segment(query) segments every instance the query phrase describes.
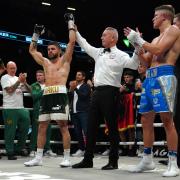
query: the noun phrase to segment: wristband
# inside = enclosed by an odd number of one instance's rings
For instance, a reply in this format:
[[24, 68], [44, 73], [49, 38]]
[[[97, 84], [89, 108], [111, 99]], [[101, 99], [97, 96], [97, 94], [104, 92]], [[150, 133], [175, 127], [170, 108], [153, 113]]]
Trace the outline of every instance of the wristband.
[[33, 42], [37, 42], [39, 38], [39, 34], [35, 33], [33, 33], [32, 40]]
[[68, 29], [69, 29], [73, 28], [74, 30], [74, 21], [73, 20], [69, 20], [68, 23]]

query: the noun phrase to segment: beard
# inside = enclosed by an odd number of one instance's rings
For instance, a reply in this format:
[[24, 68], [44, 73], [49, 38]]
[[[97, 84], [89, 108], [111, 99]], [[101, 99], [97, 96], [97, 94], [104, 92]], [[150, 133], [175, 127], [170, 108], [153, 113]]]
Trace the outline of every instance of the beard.
[[50, 61], [52, 61], [56, 59], [57, 57], [58, 59], [58, 54], [53, 54], [55, 55], [49, 55], [48, 57]]

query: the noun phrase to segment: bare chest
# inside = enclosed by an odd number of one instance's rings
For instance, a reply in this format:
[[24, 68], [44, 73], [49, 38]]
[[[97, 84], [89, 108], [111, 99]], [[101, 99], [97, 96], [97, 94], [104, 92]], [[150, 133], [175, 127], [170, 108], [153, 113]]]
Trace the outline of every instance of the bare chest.
[[[165, 57], [167, 53], [167, 52], [160, 55], [156, 56], [158, 55], [154, 55], [153, 58], [153, 62], [161, 63], [165, 63], [166, 59]], [[153, 44], [157, 45], [161, 43], [162, 39], [163, 39], [164, 33], [163, 33], [157, 38], [156, 39], [153, 43]]]

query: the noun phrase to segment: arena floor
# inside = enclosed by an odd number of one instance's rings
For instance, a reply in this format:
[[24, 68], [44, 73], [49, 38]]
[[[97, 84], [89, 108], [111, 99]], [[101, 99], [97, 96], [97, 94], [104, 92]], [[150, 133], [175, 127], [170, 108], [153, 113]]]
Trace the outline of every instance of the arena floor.
[[[161, 158], [154, 158], [157, 165], [156, 169], [152, 171], [143, 173], [138, 173], [134, 174], [127, 171], [134, 165], [139, 162], [140, 158], [136, 157], [119, 157], [119, 169], [115, 170], [111, 170], [105, 171], [100, 168], [107, 163], [108, 159], [109, 158], [99, 155], [94, 158], [94, 168], [78, 169], [72, 169], [71, 167], [67, 168], [60, 168], [59, 165], [62, 159], [62, 156], [54, 157], [44, 157], [43, 162], [43, 166], [27, 167], [23, 165], [24, 162], [30, 159], [30, 158], [19, 157], [18, 160], [13, 161], [7, 160], [7, 156], [3, 156], [0, 160], [0, 179], [3, 180], [116, 180], [120, 179], [133, 180], [156, 180], [165, 179], [161, 175], [164, 170], [165, 170], [166, 166], [158, 164], [158, 160]], [[83, 158], [71, 157], [72, 163], [73, 164], [78, 162]], [[179, 179], [179, 177], [175, 177], [172, 179]]]

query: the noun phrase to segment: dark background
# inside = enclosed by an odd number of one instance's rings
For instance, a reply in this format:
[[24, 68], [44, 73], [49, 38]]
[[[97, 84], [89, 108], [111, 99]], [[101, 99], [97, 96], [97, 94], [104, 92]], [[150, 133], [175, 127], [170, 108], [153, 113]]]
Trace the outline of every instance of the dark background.
[[[71, 6], [76, 8], [75, 17], [75, 21], [81, 34], [87, 39], [89, 43], [96, 47], [101, 47], [101, 40], [100, 38], [103, 31], [107, 26], [111, 26], [117, 28], [119, 32], [119, 41], [117, 45], [121, 50], [128, 51], [133, 51], [133, 47], [127, 48], [122, 41], [124, 37], [123, 32], [123, 27], [129, 26], [133, 28], [138, 27], [143, 34], [144, 39], [150, 41], [160, 32], [153, 30], [152, 21], [154, 13], [154, 8], [163, 4], [170, 4], [174, 6], [176, 13], [180, 12], [180, 0], [50, 0], [52, 6], [48, 7], [41, 5], [41, 0], [1, 0], [0, 7], [0, 30], [31, 36], [33, 32], [33, 28], [36, 23], [45, 25], [46, 29], [46, 33], [41, 38], [67, 43], [68, 41], [68, 34], [67, 25], [64, 20], [64, 15], [67, 11], [66, 7]], [[18, 69], [17, 74], [21, 72], [28, 72], [28, 83], [31, 83], [35, 81], [35, 71], [41, 68], [32, 58], [29, 54], [28, 51], [29, 44], [0, 38], [0, 56], [3, 60], [5, 64], [10, 60], [16, 61]], [[93, 60], [85, 54], [74, 52], [69, 79], [67, 80], [72, 80], [74, 77], [77, 70], [84, 70], [87, 74], [87, 78], [91, 78], [92, 74], [93, 74], [94, 64]], [[44, 56], [47, 56], [46, 47], [38, 45], [38, 50], [42, 52]], [[25, 104], [25, 107], [31, 107], [28, 100], [28, 104]], [[103, 136], [103, 141], [106, 139]]]
[[[143, 34], [144, 39], [150, 41], [157, 35], [158, 31], [153, 30], [152, 24], [152, 20], [154, 13], [154, 7], [164, 4], [169, 4], [173, 5], [177, 12], [180, 12], [180, 0], [133, 0], [129, 1], [119, 0], [48, 0], [53, 4], [49, 7], [41, 5], [41, 0], [7, 0], [5, 1], [1, 1], [0, 10], [0, 30], [12, 32], [32, 36], [34, 24], [44, 24], [46, 28], [46, 33], [41, 37], [45, 39], [54, 40], [66, 43], [68, 40], [68, 34], [67, 25], [64, 20], [64, 15], [67, 11], [67, 6], [76, 7], [75, 16], [75, 21], [81, 34], [87, 39], [90, 44], [97, 47], [101, 47], [101, 40], [100, 38], [103, 31], [107, 26], [112, 26], [118, 29], [119, 33], [119, 41], [117, 45], [121, 50], [128, 51], [133, 51], [132, 47], [128, 48], [123, 44], [122, 39], [124, 38], [123, 31], [123, 27], [129, 26], [133, 28], [138, 27]], [[35, 81], [35, 71], [41, 67], [34, 62], [28, 52], [28, 48], [29, 44], [2, 39], [0, 39], [0, 56], [6, 64], [10, 60], [16, 61], [18, 68], [18, 72], [28, 72], [28, 80], [30, 84]], [[74, 78], [76, 71], [81, 69], [87, 72], [88, 78], [90, 78], [93, 72], [94, 66], [93, 60], [85, 54], [78, 53], [74, 53], [73, 58], [69, 80]], [[38, 46], [38, 50], [42, 52], [44, 56], [47, 56], [46, 51], [46, 47]]]

